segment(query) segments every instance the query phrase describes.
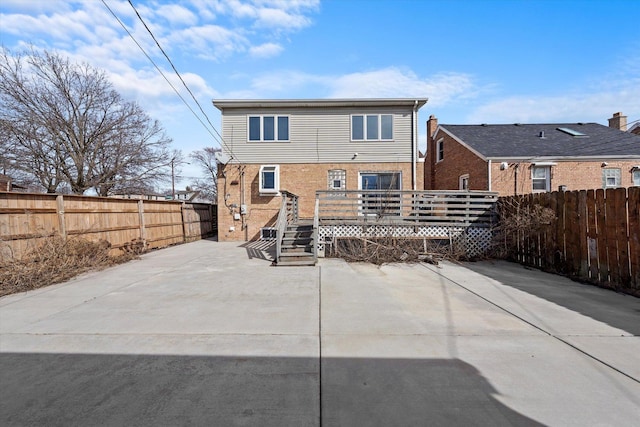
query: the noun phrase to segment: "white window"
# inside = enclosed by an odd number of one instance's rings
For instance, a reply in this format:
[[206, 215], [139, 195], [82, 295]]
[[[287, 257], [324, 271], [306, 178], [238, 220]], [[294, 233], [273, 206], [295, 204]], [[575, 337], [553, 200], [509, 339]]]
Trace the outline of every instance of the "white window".
[[279, 166], [275, 165], [265, 165], [260, 167], [259, 182], [259, 193], [262, 195], [266, 194], [269, 195], [275, 195], [279, 194]]
[[462, 190], [469, 190], [469, 174], [464, 174], [459, 177], [459, 189]]
[[550, 183], [551, 179], [550, 166], [533, 166], [531, 170], [532, 186], [532, 192], [541, 192], [550, 191]]
[[289, 141], [289, 116], [248, 116], [248, 140], [254, 142]]
[[621, 168], [609, 168], [602, 170], [602, 180], [603, 188], [615, 188], [621, 186]]
[[371, 114], [367, 115], [351, 115], [351, 139], [355, 141], [372, 140], [393, 140], [393, 116], [390, 114]]
[[437, 162], [443, 161], [444, 157], [444, 139], [441, 139], [436, 142], [436, 150]]
[[640, 169], [634, 169], [632, 172], [632, 181], [634, 186], [640, 186]]

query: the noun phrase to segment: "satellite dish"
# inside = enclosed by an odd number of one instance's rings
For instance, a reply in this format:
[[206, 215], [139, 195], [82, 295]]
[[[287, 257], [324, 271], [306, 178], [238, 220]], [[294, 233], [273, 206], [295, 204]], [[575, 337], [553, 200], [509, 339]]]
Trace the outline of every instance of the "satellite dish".
[[232, 159], [228, 155], [220, 151], [214, 153], [214, 157], [216, 160], [218, 162], [224, 165], [225, 165]]

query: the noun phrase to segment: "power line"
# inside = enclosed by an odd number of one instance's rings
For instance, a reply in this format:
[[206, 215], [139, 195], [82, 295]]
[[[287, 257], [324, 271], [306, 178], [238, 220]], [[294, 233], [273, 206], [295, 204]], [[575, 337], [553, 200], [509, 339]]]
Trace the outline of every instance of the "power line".
[[160, 44], [151, 30], [143, 19], [131, 0], [127, 1], [135, 12], [138, 18], [152, 38], [164, 56], [171, 66], [175, 73], [178, 77], [192, 98], [211, 127], [213, 129], [220, 139], [220, 143], [226, 147], [233, 156], [232, 150], [228, 147], [223, 138], [212, 123], [208, 116], [195, 96], [184, 80], [179, 72], [165, 51]]
[[[101, 0], [104, 5], [114, 17], [129, 36], [153, 65], [185, 105], [219, 145], [225, 145], [226, 149], [230, 149], [222, 139], [220, 135], [204, 112], [203, 113], [211, 126], [220, 139], [215, 135], [211, 131], [198, 115], [170, 81], [160, 68], [140, 44], [119, 18], [108, 5], [105, 0]], [[198, 103], [201, 111], [203, 110]]]

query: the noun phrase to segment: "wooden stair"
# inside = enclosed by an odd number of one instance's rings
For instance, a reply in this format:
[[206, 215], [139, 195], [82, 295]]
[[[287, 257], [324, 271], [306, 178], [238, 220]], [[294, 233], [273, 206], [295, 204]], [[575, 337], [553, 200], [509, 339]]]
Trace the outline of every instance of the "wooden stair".
[[317, 263], [317, 259], [313, 249], [314, 242], [313, 237], [313, 225], [306, 222], [298, 222], [287, 226], [281, 241], [281, 253], [276, 266], [312, 266]]

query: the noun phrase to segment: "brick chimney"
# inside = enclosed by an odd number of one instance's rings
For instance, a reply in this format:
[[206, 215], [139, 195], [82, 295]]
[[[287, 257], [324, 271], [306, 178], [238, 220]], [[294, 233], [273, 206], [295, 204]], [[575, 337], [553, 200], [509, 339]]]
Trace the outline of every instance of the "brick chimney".
[[438, 125], [438, 121], [436, 117], [434, 115], [430, 115], [428, 120], [427, 123], [427, 137], [430, 138], [433, 136], [433, 132], [434, 132]]
[[424, 169], [424, 181], [425, 189], [435, 189], [435, 165], [436, 161], [435, 156], [436, 149], [433, 137], [435, 131], [438, 125], [438, 120], [434, 115], [430, 115], [427, 124], [427, 156]]
[[613, 117], [608, 119], [609, 125], [609, 127], [617, 129], [622, 131], [626, 131], [627, 129], [627, 116], [623, 116], [621, 112], [617, 112], [613, 114]]

